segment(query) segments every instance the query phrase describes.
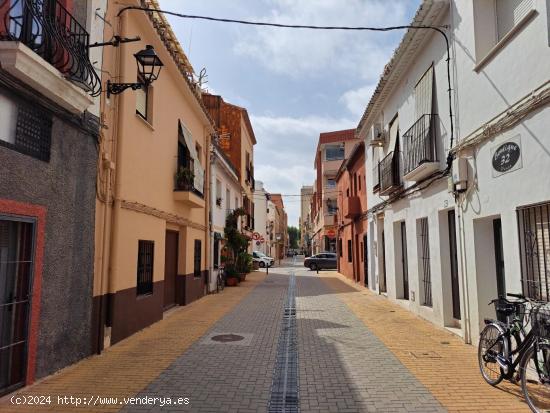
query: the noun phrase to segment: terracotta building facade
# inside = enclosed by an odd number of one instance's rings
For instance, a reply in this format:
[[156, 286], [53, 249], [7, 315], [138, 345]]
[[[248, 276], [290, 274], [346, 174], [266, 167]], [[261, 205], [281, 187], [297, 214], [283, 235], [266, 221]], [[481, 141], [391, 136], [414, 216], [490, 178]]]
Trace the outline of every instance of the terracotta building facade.
[[354, 148], [349, 157], [341, 166], [336, 176], [338, 193], [337, 226], [337, 238], [338, 270], [349, 279], [368, 287], [368, 271], [367, 236], [368, 223], [364, 214], [367, 210], [365, 155], [365, 147], [364, 142], [359, 142]]

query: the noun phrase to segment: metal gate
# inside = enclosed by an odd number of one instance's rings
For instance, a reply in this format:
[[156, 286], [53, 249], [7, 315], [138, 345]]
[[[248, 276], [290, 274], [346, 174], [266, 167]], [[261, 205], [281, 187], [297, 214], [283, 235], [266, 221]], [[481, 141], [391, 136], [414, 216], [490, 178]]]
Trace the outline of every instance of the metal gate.
[[28, 330], [33, 267], [34, 231], [34, 222], [14, 220], [6, 217], [0, 217], [0, 396], [24, 385], [26, 378]]
[[549, 301], [550, 296], [549, 291], [550, 287], [549, 283], [550, 271], [550, 203], [544, 203], [540, 204], [517, 209], [517, 216], [519, 239], [523, 293], [528, 297], [539, 300]]

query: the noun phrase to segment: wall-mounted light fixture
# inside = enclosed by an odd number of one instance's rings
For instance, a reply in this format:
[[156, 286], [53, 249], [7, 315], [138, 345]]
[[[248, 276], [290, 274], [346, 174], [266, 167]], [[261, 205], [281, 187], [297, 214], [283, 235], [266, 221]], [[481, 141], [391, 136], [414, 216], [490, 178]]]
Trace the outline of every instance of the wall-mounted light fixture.
[[157, 55], [152, 45], [147, 45], [146, 48], [133, 55], [136, 60], [138, 73], [141, 80], [141, 82], [131, 83], [113, 83], [108, 80], [107, 83], [107, 98], [112, 94], [119, 94], [127, 89], [138, 90], [136, 89], [146, 88], [153, 82], [158, 79], [163, 63]]

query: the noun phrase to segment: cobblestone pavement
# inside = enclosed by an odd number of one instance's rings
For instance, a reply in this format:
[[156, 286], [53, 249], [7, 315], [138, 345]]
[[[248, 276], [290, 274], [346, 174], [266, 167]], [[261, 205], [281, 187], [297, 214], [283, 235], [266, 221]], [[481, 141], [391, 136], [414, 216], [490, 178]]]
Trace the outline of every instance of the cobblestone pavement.
[[[100, 355], [86, 360], [22, 391], [19, 395], [95, 395], [121, 397], [189, 398], [189, 404], [177, 406], [141, 405], [64, 406], [52, 405], [50, 411], [122, 411], [266, 412], [271, 399], [275, 360], [280, 360], [285, 324], [285, 308], [291, 272], [295, 274], [295, 285], [299, 404], [300, 412], [351, 412], [528, 411], [516, 386], [491, 387], [483, 382], [477, 370], [475, 347], [463, 345], [457, 337], [422, 320], [387, 300], [352, 284], [335, 272], [323, 272], [319, 275], [287, 262], [285, 267], [270, 269], [270, 274], [254, 273], [238, 288], [227, 289], [221, 294], [206, 297], [189, 306], [178, 309], [164, 320], [122, 342]], [[0, 411], [42, 411], [42, 407], [13, 407], [5, 397], [0, 403]], [[415, 353], [438, 354], [437, 358], [416, 358]], [[215, 336], [234, 341], [214, 341]]]

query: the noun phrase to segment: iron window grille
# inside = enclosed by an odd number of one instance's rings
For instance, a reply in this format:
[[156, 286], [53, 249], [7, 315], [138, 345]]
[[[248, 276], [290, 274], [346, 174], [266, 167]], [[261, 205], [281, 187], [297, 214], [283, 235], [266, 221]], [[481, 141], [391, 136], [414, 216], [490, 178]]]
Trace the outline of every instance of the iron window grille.
[[352, 252], [352, 240], [348, 240], [347, 243], [347, 258], [350, 263], [353, 261]]
[[0, 9], [4, 18], [0, 22], [0, 40], [20, 41], [57, 69], [66, 77], [94, 96], [98, 96], [101, 92], [101, 81], [89, 59], [89, 34], [85, 29], [58, 0], [0, 0]]
[[200, 278], [201, 276], [201, 267], [202, 241], [200, 240], [194, 240], [194, 277], [196, 278]]
[[421, 302], [423, 306], [433, 307], [432, 296], [431, 269], [430, 262], [430, 254], [429, 235], [428, 218], [421, 218], [419, 221], [419, 232], [418, 237], [420, 238], [419, 247], [420, 245], [419, 256], [422, 273], [422, 282], [423, 294]]
[[403, 134], [404, 174], [408, 174], [424, 163], [429, 162], [437, 162], [436, 138], [435, 133], [438, 115], [434, 114], [427, 114], [421, 116], [413, 125], [412, 127]]
[[[37, 105], [32, 105], [20, 99], [14, 99], [14, 102], [17, 107], [17, 114], [15, 131], [15, 135], [13, 143], [0, 139], [0, 145], [1, 145], [46, 162], [50, 160], [52, 126], [52, 117], [50, 113]], [[9, 95], [8, 99], [13, 99]]]
[[137, 276], [137, 295], [145, 295], [153, 293], [153, 282], [154, 248], [154, 241], [139, 240], [138, 243]]
[[546, 301], [550, 301], [550, 201], [536, 205], [525, 207], [517, 208], [517, 219], [519, 238], [521, 269], [523, 292], [525, 296], [533, 299]]
[[35, 225], [33, 220], [20, 220], [16, 218], [0, 216], [0, 266], [3, 270], [2, 290], [0, 288], [0, 320], [2, 320], [2, 332], [0, 336], [0, 396], [25, 385], [28, 334], [33, 276], [34, 258]]

